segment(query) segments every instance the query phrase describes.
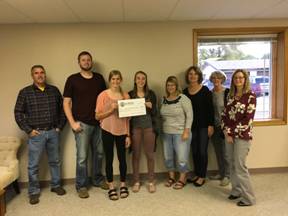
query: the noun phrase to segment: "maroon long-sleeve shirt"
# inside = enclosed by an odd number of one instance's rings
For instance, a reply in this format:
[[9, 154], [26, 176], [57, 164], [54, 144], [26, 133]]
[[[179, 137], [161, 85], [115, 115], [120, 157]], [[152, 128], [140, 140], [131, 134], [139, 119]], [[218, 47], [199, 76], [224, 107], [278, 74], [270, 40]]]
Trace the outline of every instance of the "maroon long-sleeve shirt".
[[240, 98], [232, 97], [234, 98], [229, 98], [225, 107], [222, 113], [222, 129], [226, 131], [228, 135], [234, 138], [238, 138], [246, 140], [251, 140], [252, 138], [252, 124], [254, 117], [256, 109], [256, 97], [255, 93], [251, 92], [250, 92], [243, 94]]

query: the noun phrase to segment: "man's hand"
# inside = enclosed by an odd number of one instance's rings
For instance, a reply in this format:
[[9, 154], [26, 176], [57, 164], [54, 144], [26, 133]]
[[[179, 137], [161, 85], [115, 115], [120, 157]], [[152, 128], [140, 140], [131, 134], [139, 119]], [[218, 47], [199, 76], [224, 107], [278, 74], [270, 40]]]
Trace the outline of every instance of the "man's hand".
[[30, 133], [29, 136], [32, 137], [39, 135], [41, 133], [38, 131], [33, 129]]
[[77, 132], [81, 132], [82, 130], [82, 126], [81, 128], [80, 122], [76, 122], [72, 124], [71, 123], [71, 127], [73, 131]]
[[214, 127], [212, 126], [208, 126], [208, 136], [209, 138], [213, 135], [214, 131]]

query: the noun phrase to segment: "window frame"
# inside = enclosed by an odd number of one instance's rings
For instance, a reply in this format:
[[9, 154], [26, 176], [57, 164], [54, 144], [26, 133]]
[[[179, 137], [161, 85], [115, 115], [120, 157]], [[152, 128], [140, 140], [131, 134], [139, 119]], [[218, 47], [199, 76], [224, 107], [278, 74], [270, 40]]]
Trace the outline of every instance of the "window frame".
[[[198, 36], [211, 36], [234, 35], [273, 34], [277, 34], [277, 45], [272, 46], [272, 59], [272, 77], [275, 77], [272, 81], [272, 104], [271, 109], [272, 116], [275, 116], [275, 118], [255, 120], [253, 124], [256, 126], [287, 125], [287, 99], [288, 91], [287, 93], [288, 73], [288, 27], [256, 27], [254, 28], [205, 28], [193, 29], [193, 39], [192, 43], [193, 57], [193, 64], [196, 65], [198, 64]], [[283, 101], [280, 99], [283, 98]]]

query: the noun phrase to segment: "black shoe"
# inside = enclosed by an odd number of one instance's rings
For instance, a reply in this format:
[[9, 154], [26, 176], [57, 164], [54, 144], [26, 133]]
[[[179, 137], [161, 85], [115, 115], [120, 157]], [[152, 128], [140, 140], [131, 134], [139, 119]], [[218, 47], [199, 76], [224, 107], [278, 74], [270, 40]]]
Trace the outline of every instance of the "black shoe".
[[192, 178], [187, 178], [186, 183], [193, 183], [198, 180], [199, 177], [196, 176]]
[[197, 183], [197, 181], [195, 181], [193, 182], [194, 186], [199, 187], [203, 186], [205, 183], [205, 179], [201, 182], [203, 183]]
[[84, 199], [89, 197], [89, 195], [88, 191], [86, 187], [81, 187], [83, 188], [78, 189], [77, 193], [78, 191], [78, 195], [79, 197]]
[[237, 206], [244, 207], [248, 206], [252, 206], [252, 204], [247, 204], [242, 201], [238, 201], [240, 202], [237, 202]]
[[29, 196], [29, 203], [32, 205], [39, 203], [39, 200], [40, 194], [33, 194]]
[[57, 195], [61, 196], [66, 194], [66, 191], [63, 189], [65, 188], [63, 188], [59, 186], [60, 187], [52, 188], [51, 187], [51, 192], [55, 192]]
[[235, 200], [241, 197], [239, 196], [229, 195], [228, 198], [230, 200]]

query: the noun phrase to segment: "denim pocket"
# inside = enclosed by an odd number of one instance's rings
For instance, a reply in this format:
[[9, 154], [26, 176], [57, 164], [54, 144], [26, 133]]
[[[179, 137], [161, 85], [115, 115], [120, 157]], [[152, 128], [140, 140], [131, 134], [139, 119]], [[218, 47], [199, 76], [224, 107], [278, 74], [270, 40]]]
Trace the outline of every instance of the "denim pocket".
[[36, 138], [40, 136], [41, 134], [40, 130], [39, 132], [38, 130], [39, 134], [37, 134], [33, 136], [29, 136], [30, 139]]

